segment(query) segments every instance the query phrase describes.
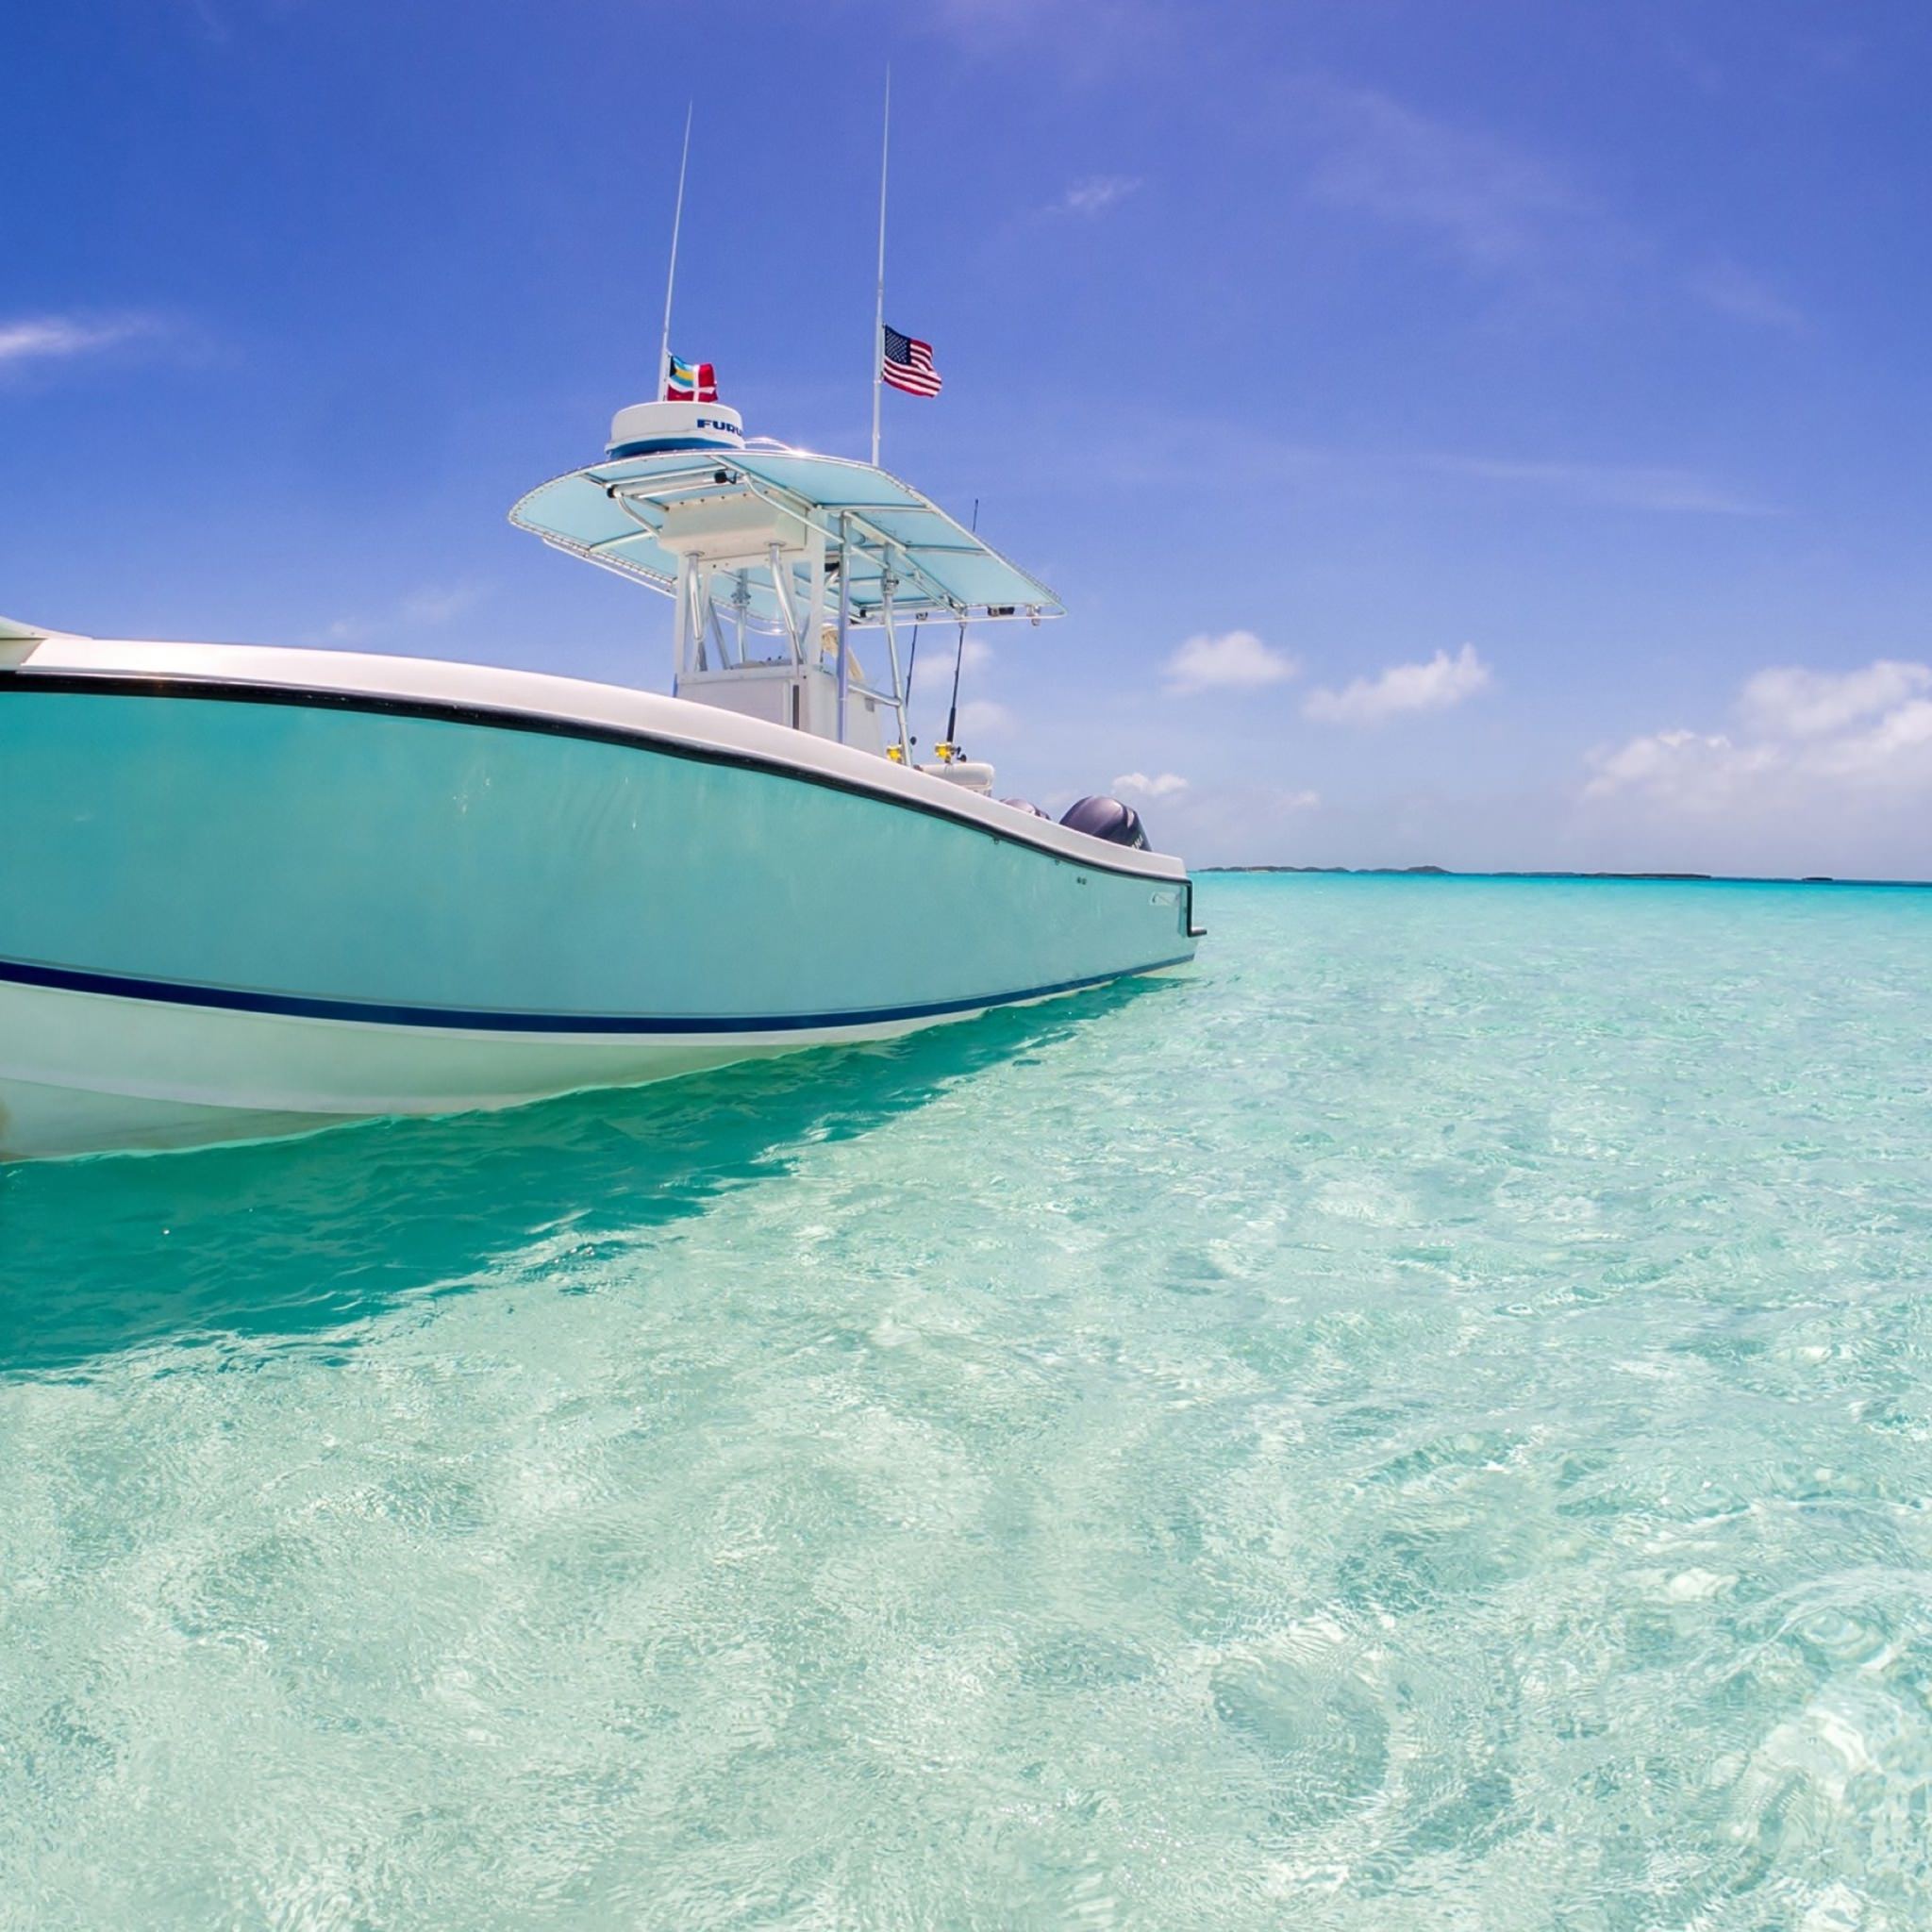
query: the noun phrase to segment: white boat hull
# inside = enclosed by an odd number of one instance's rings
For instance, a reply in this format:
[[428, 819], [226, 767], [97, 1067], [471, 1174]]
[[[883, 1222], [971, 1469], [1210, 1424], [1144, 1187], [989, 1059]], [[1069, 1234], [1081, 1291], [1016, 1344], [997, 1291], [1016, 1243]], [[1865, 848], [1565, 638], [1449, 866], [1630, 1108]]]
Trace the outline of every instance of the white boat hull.
[[56, 1158], [103, 1151], [157, 1151], [307, 1133], [361, 1119], [499, 1109], [583, 1090], [641, 1085], [804, 1049], [889, 1039], [975, 1013], [774, 1035], [741, 1034], [662, 1042], [622, 1037], [533, 1035], [409, 1027], [204, 1008], [0, 983], [0, 1041], [8, 1042], [7, 1070], [0, 1074], [0, 1160]]

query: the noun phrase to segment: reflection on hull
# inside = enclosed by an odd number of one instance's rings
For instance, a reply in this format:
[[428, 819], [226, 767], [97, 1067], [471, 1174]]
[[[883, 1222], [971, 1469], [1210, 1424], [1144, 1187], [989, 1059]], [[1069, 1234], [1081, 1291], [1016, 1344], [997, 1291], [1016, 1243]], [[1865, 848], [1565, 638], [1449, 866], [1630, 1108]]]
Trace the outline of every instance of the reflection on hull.
[[[46, 1162], [0, 1169], [0, 1219], [7, 1232], [0, 1303], [6, 1373], [61, 1374], [121, 1350], [197, 1336], [274, 1343], [332, 1336], [425, 1291], [461, 1291], [527, 1247], [582, 1257], [702, 1215], [725, 1192], [788, 1175], [808, 1150], [861, 1137], [907, 1119], [960, 1083], [990, 1075], [1015, 1058], [1055, 1050], [1142, 1000], [1159, 1001], [1161, 981], [1136, 980], [874, 1046], [741, 1064], [686, 1081], [572, 1095], [504, 1114], [384, 1120], [296, 1141], [216, 1147], [178, 1159]], [[100, 1265], [101, 1254], [124, 1257], [137, 1230], [142, 1266]]]

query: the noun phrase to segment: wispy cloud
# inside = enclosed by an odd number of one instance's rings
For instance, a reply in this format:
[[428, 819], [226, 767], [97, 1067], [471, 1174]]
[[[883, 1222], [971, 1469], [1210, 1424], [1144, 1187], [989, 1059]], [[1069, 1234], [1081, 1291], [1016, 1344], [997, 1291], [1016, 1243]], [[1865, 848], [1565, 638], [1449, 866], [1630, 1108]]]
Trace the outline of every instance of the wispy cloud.
[[1344, 490], [1356, 497], [1409, 496], [1424, 483], [1452, 483], [1507, 490], [1550, 502], [1677, 515], [1764, 517], [1783, 515], [1780, 506], [1727, 478], [1673, 461], [1610, 461], [1587, 455], [1524, 455], [1481, 450], [1347, 447], [1276, 437], [1252, 423], [1174, 413], [1163, 407], [1133, 407], [1118, 411], [1098, 436], [1045, 453], [1032, 474], [1060, 476], [1081, 485], [1170, 491], [1179, 483], [1205, 495], [1245, 495], [1258, 489]]
[[475, 585], [429, 586], [421, 587], [384, 610], [339, 617], [310, 635], [308, 641], [328, 646], [343, 647], [397, 637], [408, 633], [443, 627], [475, 607], [483, 592]]
[[1339, 691], [1323, 687], [1310, 692], [1303, 705], [1303, 715], [1315, 722], [1375, 725], [1396, 715], [1446, 709], [1459, 705], [1492, 683], [1491, 672], [1469, 643], [1453, 658], [1441, 649], [1426, 662], [1391, 666], [1374, 677], [1358, 677]]
[[1054, 0], [933, 0], [929, 10], [936, 24], [965, 38], [1004, 40], [1027, 32], [1055, 17]]
[[216, 44], [225, 43], [231, 38], [228, 23], [212, 0], [180, 0], [180, 8], [205, 40]]
[[1499, 458], [1469, 454], [1420, 453], [1397, 459], [1423, 470], [1496, 483], [1518, 485], [1550, 494], [1599, 505], [1656, 512], [1739, 516], [1776, 515], [1774, 508], [1695, 472], [1676, 466]]
[[1139, 177], [1118, 175], [1105, 175], [1086, 177], [1073, 183], [1046, 211], [1050, 215], [1091, 219], [1104, 213], [1138, 191], [1141, 184]]
[[399, 611], [402, 622], [411, 626], [435, 627], [449, 623], [474, 607], [480, 594], [475, 585], [450, 587], [428, 587], [415, 591], [402, 601]]
[[1309, 848], [1328, 818], [1321, 793], [1311, 788], [1245, 781], [1230, 774], [1208, 774], [1196, 784], [1160, 795], [1137, 791], [1128, 781], [1140, 774], [1130, 773], [1112, 782], [1114, 793], [1132, 800], [1154, 824], [1161, 849], [1183, 851], [1199, 862], [1252, 862], [1274, 859], [1312, 860], [1326, 856]]
[[1752, 325], [1801, 336], [1809, 332], [1810, 322], [1804, 312], [1765, 280], [1727, 258], [1720, 258], [1694, 271], [1686, 279], [1692, 297], [1719, 313]]
[[1472, 268], [1491, 272], [1524, 268], [1541, 257], [1557, 234], [1599, 214], [1597, 208], [1547, 161], [1501, 137], [1424, 114], [1385, 93], [1321, 78], [1304, 78], [1293, 90], [1317, 148], [1307, 189], [1316, 199], [1421, 233]]
[[1218, 635], [1197, 634], [1187, 639], [1171, 657], [1165, 668], [1169, 689], [1179, 695], [1208, 690], [1249, 690], [1285, 681], [1296, 675], [1300, 666], [1293, 658], [1267, 644], [1250, 630], [1239, 629]]
[[1087, 80], [1124, 63], [1144, 64], [1163, 57], [1169, 59], [1189, 30], [1189, 17], [1168, 0], [930, 0], [921, 11], [925, 25], [941, 33], [974, 57], [1009, 56], [1023, 48], [1028, 57], [1050, 56], [1061, 69]]
[[1388, 93], [1324, 76], [1301, 76], [1289, 92], [1309, 151], [1307, 192], [1318, 203], [1407, 233], [1474, 275], [1579, 315], [1600, 318], [1603, 303], [1686, 299], [1752, 326], [1801, 335], [1811, 327], [1803, 310], [1770, 281], [1725, 256], [1693, 264], [1672, 263], [1668, 242], [1645, 230], [1550, 155], [1490, 128], [1436, 116]]
[[69, 316], [43, 316], [0, 321], [0, 373], [25, 369], [35, 364], [66, 361], [105, 351], [156, 332], [158, 325], [152, 318], [134, 316], [92, 320]]

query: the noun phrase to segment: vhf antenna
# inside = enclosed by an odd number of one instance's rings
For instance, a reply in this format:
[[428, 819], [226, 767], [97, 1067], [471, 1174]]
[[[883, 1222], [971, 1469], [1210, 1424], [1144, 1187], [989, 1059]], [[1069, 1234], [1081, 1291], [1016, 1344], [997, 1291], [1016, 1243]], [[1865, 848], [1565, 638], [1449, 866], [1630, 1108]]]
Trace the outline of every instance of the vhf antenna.
[[671, 365], [670, 347], [674, 293], [691, 134], [694, 106], [694, 100], [688, 107], [671, 243], [660, 351], [654, 400], [663, 400], [669, 388], [668, 377]]

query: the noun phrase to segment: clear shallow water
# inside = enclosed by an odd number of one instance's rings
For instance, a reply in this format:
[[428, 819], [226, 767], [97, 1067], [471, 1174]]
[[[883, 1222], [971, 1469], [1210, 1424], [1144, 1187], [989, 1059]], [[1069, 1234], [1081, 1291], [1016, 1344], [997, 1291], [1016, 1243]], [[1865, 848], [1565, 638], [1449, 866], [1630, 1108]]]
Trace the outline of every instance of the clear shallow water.
[[1877, 1928], [1932, 1924], [1932, 892], [1295, 878], [1206, 882], [1207, 949], [1193, 976], [942, 1030], [913, 1041], [481, 1120], [374, 1125], [283, 1146], [0, 1174], [0, 1926], [260, 1926]]

